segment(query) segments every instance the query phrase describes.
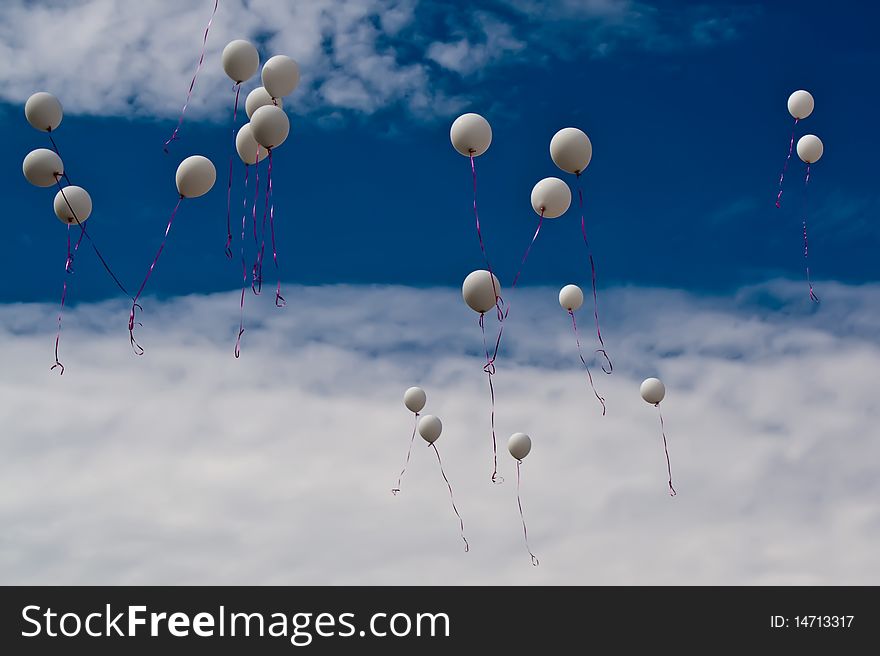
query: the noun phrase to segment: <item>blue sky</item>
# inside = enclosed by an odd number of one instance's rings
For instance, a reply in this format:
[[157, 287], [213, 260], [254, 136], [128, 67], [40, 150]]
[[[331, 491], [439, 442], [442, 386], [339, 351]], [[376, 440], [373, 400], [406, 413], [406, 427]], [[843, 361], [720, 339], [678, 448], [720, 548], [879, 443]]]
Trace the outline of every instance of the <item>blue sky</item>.
[[[817, 109], [802, 127], [821, 136], [827, 151], [815, 170], [808, 204], [814, 277], [859, 282], [877, 279], [874, 256], [880, 237], [873, 221], [878, 205], [871, 148], [871, 108], [880, 101], [878, 86], [865, 83], [864, 71], [876, 68], [878, 48], [871, 32], [875, 10], [810, 3], [769, 5], [660, 3], [649, 27], [637, 22], [601, 46], [595, 17], [525, 24], [530, 15], [490, 2], [484, 7], [522, 46], [470, 56], [484, 67], [470, 72], [467, 55], [445, 67], [430, 61], [428, 83], [455, 99], [451, 108], [426, 115], [399, 98], [367, 111], [308, 101], [309, 87], [303, 84], [288, 101], [294, 133], [275, 158], [275, 195], [283, 279], [308, 284], [341, 282], [455, 285], [481, 261], [472, 221], [469, 166], [448, 144], [448, 125], [462, 110], [482, 112], [494, 126], [491, 151], [479, 159], [481, 217], [494, 263], [508, 282], [536, 224], [527, 196], [539, 178], [557, 174], [546, 147], [556, 128], [581, 126], [594, 142], [594, 159], [584, 179], [589, 227], [603, 286], [629, 284], [722, 290], [778, 276], [801, 276], [800, 223], [802, 164], [794, 160], [782, 211], [772, 205], [791, 126], [784, 102], [794, 88], [812, 90]], [[129, 115], [94, 117], [70, 108], [56, 136], [71, 177], [91, 191], [96, 208], [88, 227], [122, 279], [134, 287], [149, 263], [175, 199], [173, 176], [177, 162], [191, 153], [204, 153], [218, 165], [218, 183], [207, 197], [185, 203], [148, 292], [165, 295], [233, 289], [238, 283], [239, 269], [223, 257], [230, 98], [221, 95], [187, 117], [179, 140], [165, 156], [160, 145], [175, 123], [172, 109], [150, 118], [148, 102]], [[56, 296], [64, 255], [64, 230], [51, 213], [51, 192], [30, 187], [20, 173], [20, 158], [47, 140], [25, 124], [21, 102], [7, 102], [1, 107], [9, 141], [2, 167], [11, 206], [2, 300], [48, 300]], [[575, 207], [559, 221], [547, 223], [525, 272], [522, 284], [587, 283], [586, 261]], [[446, 15], [436, 28], [437, 5], [416, 5], [407, 32], [394, 38], [399, 66], [424, 59], [427, 46], [462, 34], [476, 47], [490, 39], [464, 11]], [[114, 288], [89, 252], [79, 256], [73, 301], [114, 296]], [[182, 49], [190, 72], [200, 43], [197, 29]], [[186, 85], [169, 82], [166, 94], [181, 104]], [[35, 77], [30, 89], [55, 91], [65, 103], [64, 93]], [[211, 33], [208, 46], [222, 48], [223, 33]], [[234, 197], [240, 199], [241, 169], [237, 161]], [[209, 54], [205, 69], [219, 69], [218, 57]], [[196, 6], [192, 14], [204, 20], [210, 7]], [[76, 70], [64, 73], [76, 85]]]

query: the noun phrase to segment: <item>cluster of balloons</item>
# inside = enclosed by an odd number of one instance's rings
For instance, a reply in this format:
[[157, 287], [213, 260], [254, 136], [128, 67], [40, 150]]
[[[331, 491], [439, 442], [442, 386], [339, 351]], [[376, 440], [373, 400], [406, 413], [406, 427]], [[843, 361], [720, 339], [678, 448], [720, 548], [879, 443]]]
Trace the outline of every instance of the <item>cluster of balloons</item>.
[[[813, 134], [805, 134], [799, 138], [795, 149], [795, 136], [798, 124], [812, 114], [815, 107], [814, 97], [807, 90], [797, 90], [790, 95], [787, 104], [788, 111], [795, 120], [790, 139], [789, 150], [779, 177], [776, 207], [780, 209], [782, 200], [784, 177], [794, 149], [798, 156], [806, 165], [804, 183], [805, 193], [809, 184], [812, 165], [820, 160], [824, 152], [824, 145], [820, 138]], [[808, 242], [806, 208], [804, 211], [802, 223], [803, 247], [806, 276], [809, 289], [809, 298], [814, 302], [818, 303], [819, 299], [814, 290], [811, 279], [808, 254], [809, 248]]]
[[[245, 167], [244, 181], [245, 189], [241, 227], [241, 240], [240, 251], [242, 271], [242, 285], [240, 299], [240, 323], [234, 350], [236, 359], [240, 356], [241, 339], [244, 332], [244, 302], [248, 278], [248, 271], [245, 255], [249, 168], [255, 166], [256, 186], [251, 214], [256, 255], [251, 270], [253, 294], [260, 295], [262, 287], [262, 271], [265, 248], [267, 216], [275, 268], [278, 275], [275, 299], [276, 307], [283, 307], [286, 303], [282, 295], [275, 232], [275, 214], [272, 196], [272, 151], [282, 145], [290, 134], [290, 122], [283, 108], [283, 98], [291, 94], [299, 84], [300, 74], [298, 63], [286, 55], [275, 55], [266, 61], [261, 72], [262, 86], [253, 89], [245, 99], [245, 111], [249, 121], [237, 129], [237, 111], [241, 84], [249, 80], [257, 73], [260, 63], [259, 54], [255, 46], [246, 40], [238, 39], [227, 44], [222, 53], [222, 66], [227, 76], [234, 82], [235, 100], [233, 111], [233, 149]], [[268, 166], [263, 217], [260, 231], [263, 237], [258, 237], [257, 216], [256, 207], [260, 191], [259, 180], [259, 163], [268, 158]], [[227, 196], [227, 227], [226, 256], [232, 258], [231, 193], [233, 181], [233, 154], [230, 154]]]
[[[421, 387], [413, 386], [404, 391], [403, 401], [406, 408], [414, 415], [415, 421], [404, 466], [400, 474], [396, 485], [391, 491], [395, 496], [401, 491], [401, 482], [409, 462], [416, 431], [428, 445], [434, 449], [443, 478], [447, 485], [453, 510], [459, 521], [461, 537], [465, 546], [465, 552], [469, 551], [469, 545], [464, 535], [463, 521], [455, 503], [452, 487], [444, 470], [440, 455], [435, 444], [442, 432], [442, 423], [439, 417], [432, 415], [419, 415], [428, 402], [426, 393]], [[508, 451], [515, 460], [517, 468], [517, 483], [516, 490], [517, 502], [523, 529], [525, 544], [534, 565], [538, 565], [539, 561], [529, 547], [528, 534], [523, 512], [520, 491], [520, 467], [524, 458], [530, 453], [532, 444], [530, 436], [524, 433], [516, 432], [508, 439]]]

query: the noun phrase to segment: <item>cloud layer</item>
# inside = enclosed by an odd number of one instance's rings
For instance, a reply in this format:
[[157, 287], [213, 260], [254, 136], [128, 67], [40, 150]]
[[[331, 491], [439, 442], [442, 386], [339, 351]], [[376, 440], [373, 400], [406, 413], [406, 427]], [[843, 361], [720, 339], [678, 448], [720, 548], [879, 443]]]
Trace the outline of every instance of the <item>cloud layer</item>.
[[[392, 287], [327, 287], [288, 289], [286, 311], [251, 297], [242, 359], [232, 358], [238, 299], [235, 293], [144, 302], [143, 359], [131, 355], [125, 333], [126, 309], [116, 301], [78, 306], [66, 316], [61, 355], [68, 369], [63, 379], [49, 373], [55, 307], [29, 304], [0, 306], [2, 460], [0, 466], [0, 583], [507, 584], [719, 584], [880, 583], [880, 486], [876, 373], [880, 367], [880, 286], [821, 285], [823, 306], [811, 309], [802, 285], [782, 282], [742, 290], [731, 298], [698, 298], [672, 290], [614, 289], [602, 294], [605, 334], [616, 372], [595, 377], [610, 409], [604, 419], [580, 369], [569, 324], [551, 288], [515, 292], [496, 380], [504, 485], [490, 484], [491, 458], [487, 391], [476, 320], [454, 290]], [[400, 395], [412, 383], [427, 388], [429, 412], [442, 416], [445, 431], [438, 442], [472, 550], [464, 553], [434, 453], [417, 441], [400, 496], [389, 494], [404, 459], [412, 425]], [[530, 567], [515, 506], [514, 464], [502, 444], [514, 431], [530, 432], [535, 446], [523, 465], [523, 503], [539, 568]], [[669, 389], [663, 407], [678, 498], [668, 498], [657, 412], [637, 396], [640, 379], [657, 373]], [[584, 344], [592, 343], [587, 307], [580, 312]]]
[[[274, 0], [222, 0], [210, 32], [206, 59], [189, 112], [194, 116], [225, 117], [232, 100], [231, 85], [219, 66], [221, 48], [233, 38], [246, 38], [260, 44], [264, 57], [283, 52], [299, 60], [303, 74], [302, 88], [293, 94], [291, 108], [298, 112], [315, 112], [331, 120], [338, 111], [370, 114], [389, 107], [402, 107], [418, 118], [446, 117], [464, 106], [474, 91], [473, 80], [502, 62], [537, 63], [559, 57], [603, 55], [627, 43], [652, 50], [708, 45], [736, 37], [739, 25], [750, 13], [739, 10], [723, 18], [715, 17], [700, 8], [666, 13], [631, 0], [560, 1], [540, 6], [528, 0], [509, 0], [487, 8], [445, 12], [440, 6], [418, 0], [304, 1], [281, 3]], [[4, 4], [4, 20], [0, 26], [0, 99], [21, 104], [33, 91], [48, 90], [59, 96], [69, 111], [93, 115], [173, 117], [179, 112], [201, 48], [203, 33], [213, 5], [209, 0], [183, 0], [172, 3], [141, 3], [118, 0], [80, 0], [66, 3], [14, 1]], [[258, 85], [255, 78], [244, 89]]]

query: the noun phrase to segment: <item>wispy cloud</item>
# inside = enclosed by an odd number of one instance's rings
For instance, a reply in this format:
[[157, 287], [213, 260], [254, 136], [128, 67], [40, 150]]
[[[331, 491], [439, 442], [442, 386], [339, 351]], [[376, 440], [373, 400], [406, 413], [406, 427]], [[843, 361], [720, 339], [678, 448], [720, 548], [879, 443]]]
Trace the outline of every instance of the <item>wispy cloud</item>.
[[[121, 303], [82, 304], [68, 314], [63, 344], [68, 371], [62, 379], [48, 372], [55, 307], [43, 305], [0, 306], [0, 349], [4, 365], [0, 386], [0, 486], [0, 580], [4, 583], [880, 583], [880, 540], [876, 376], [880, 363], [880, 287], [822, 284], [823, 305], [816, 311], [804, 297], [803, 284], [780, 282], [742, 290], [731, 298], [697, 298], [676, 290], [614, 289], [604, 293], [605, 331], [616, 373], [596, 380], [610, 407], [602, 419], [579, 366], [567, 317], [548, 288], [516, 292], [497, 378], [499, 436], [529, 431], [535, 447], [523, 466], [523, 495], [532, 544], [542, 563], [533, 569], [521, 542], [509, 456], [503, 453], [504, 486], [491, 486], [487, 390], [479, 353], [479, 328], [455, 289], [332, 287], [289, 289], [287, 310], [253, 302], [241, 361], [231, 357], [238, 313], [236, 293], [145, 301], [141, 337], [149, 352], [142, 359], [131, 355], [125, 333], [126, 309]], [[412, 422], [399, 397], [411, 383], [428, 389], [428, 411], [442, 416], [445, 430], [438, 443], [464, 519], [472, 553], [463, 554], [442, 478], [430, 453], [418, 442], [399, 497], [389, 494], [405, 454]], [[658, 373], [669, 386], [664, 408], [678, 498], [666, 497], [664, 464], [655, 411], [637, 396], [638, 381]], [[583, 338], [590, 343], [589, 320], [583, 317]]]

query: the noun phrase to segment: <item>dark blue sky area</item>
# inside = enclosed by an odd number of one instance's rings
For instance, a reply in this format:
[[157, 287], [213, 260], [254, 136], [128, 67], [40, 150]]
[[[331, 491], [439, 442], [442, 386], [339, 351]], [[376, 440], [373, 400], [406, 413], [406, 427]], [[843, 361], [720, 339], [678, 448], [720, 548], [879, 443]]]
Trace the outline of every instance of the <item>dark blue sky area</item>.
[[[467, 110], [484, 114], [493, 125], [494, 143], [478, 161], [481, 218], [493, 263], [508, 285], [538, 220], [528, 203], [531, 186], [542, 177], [561, 174], [551, 163], [547, 144], [558, 127], [579, 126], [591, 136], [595, 156], [584, 178], [588, 224], [603, 286], [626, 284], [680, 287], [713, 293], [776, 276], [802, 277], [801, 217], [803, 164], [793, 158], [782, 210], [774, 208], [777, 177], [786, 152], [792, 121], [785, 108], [789, 92], [804, 87], [815, 95], [816, 111], [801, 127], [822, 137], [826, 155], [815, 167], [808, 200], [813, 276], [859, 283], [878, 279], [877, 108], [880, 104], [876, 28], [880, 10], [866, 3], [769, 3], [738, 26], [739, 38], [709, 46], [656, 51], [623, 47], [602, 58], [568, 51], [565, 58], [542, 56], [497, 67], [455, 90], [473, 100]], [[482, 262], [472, 220], [470, 164], [452, 149], [447, 134], [453, 115], [426, 123], [395, 107], [326, 128], [319, 113], [297, 116], [295, 95], [290, 103], [293, 136], [275, 154], [274, 180], [280, 257], [285, 281], [312, 284], [344, 282], [456, 285]], [[240, 284], [240, 268], [224, 256], [229, 126], [188, 119], [169, 156], [161, 148], [175, 121], [138, 122], [67, 115], [56, 136], [71, 179], [90, 190], [96, 207], [87, 226], [126, 285], [136, 288], [151, 259], [177, 196], [173, 182], [176, 163], [191, 153], [207, 154], [218, 167], [218, 183], [208, 196], [184, 203], [148, 292], [165, 295], [233, 289]], [[7, 140], [0, 172], [9, 204], [0, 301], [57, 299], [65, 255], [65, 229], [52, 214], [53, 191], [31, 187], [21, 175], [20, 162], [29, 149], [47, 145], [45, 135], [28, 128], [20, 106], [1, 107]], [[522, 284], [590, 283], [575, 205], [562, 219], [546, 222], [525, 271]], [[86, 249], [78, 256], [73, 301], [115, 296], [115, 288]], [[233, 224], [240, 222], [242, 170], [237, 159]], [[719, 17], [734, 8], [717, 5]]]

